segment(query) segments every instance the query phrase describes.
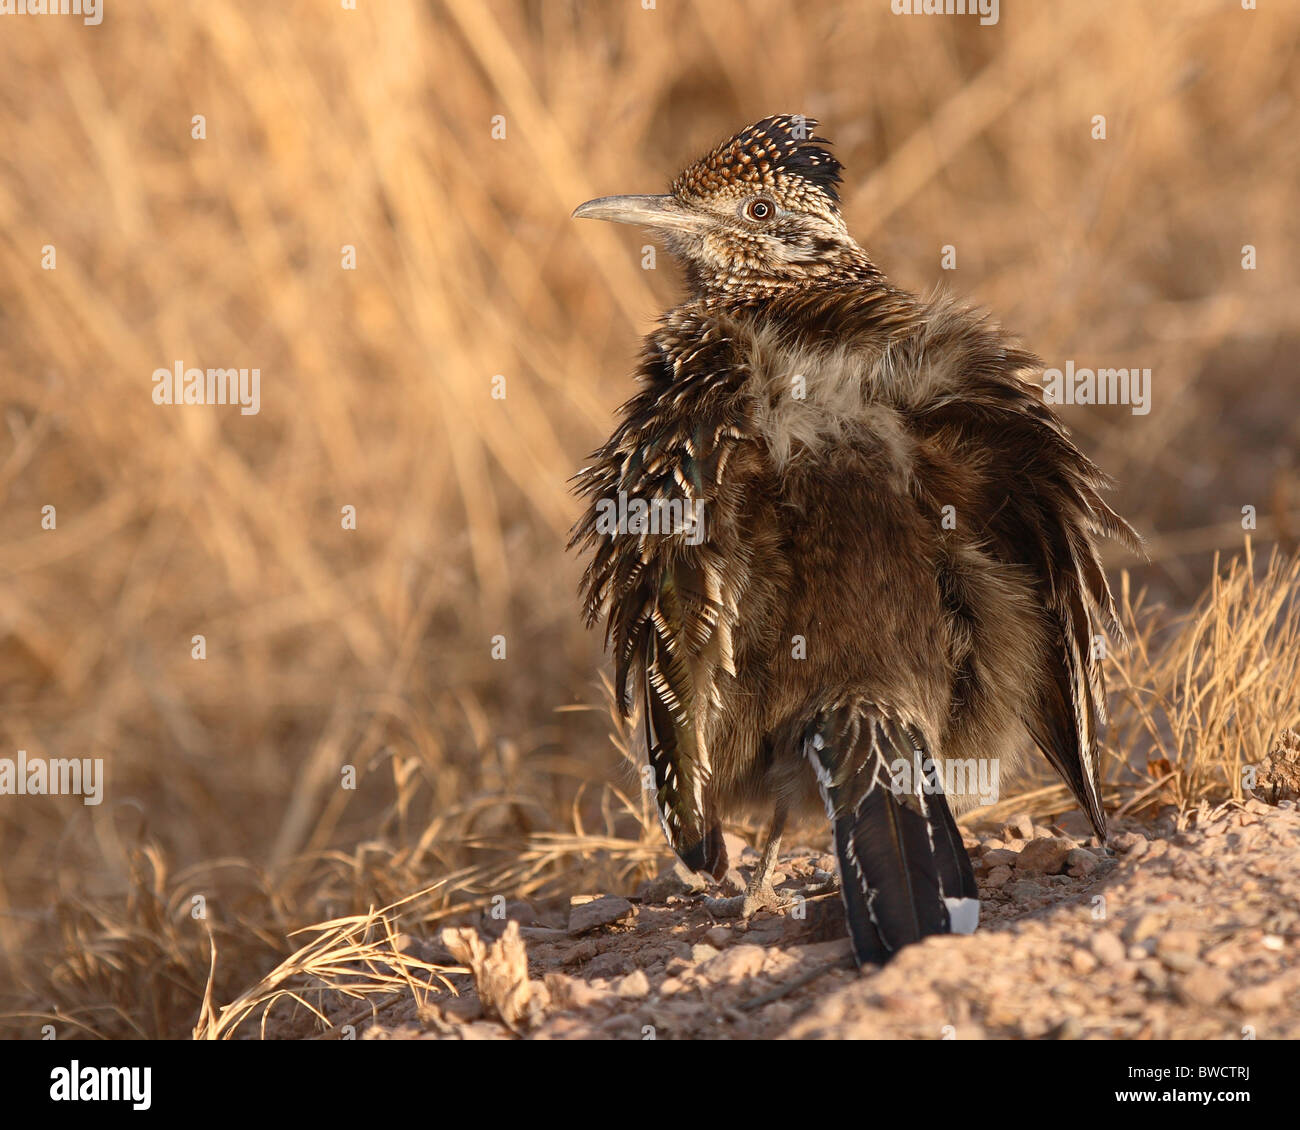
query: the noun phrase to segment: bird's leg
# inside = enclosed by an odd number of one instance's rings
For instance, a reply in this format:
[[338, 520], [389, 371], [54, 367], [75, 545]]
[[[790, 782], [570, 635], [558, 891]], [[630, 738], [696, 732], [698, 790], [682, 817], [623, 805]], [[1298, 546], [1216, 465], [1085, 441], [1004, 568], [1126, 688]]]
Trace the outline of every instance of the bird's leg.
[[787, 814], [784, 806], [778, 804], [758, 869], [754, 873], [746, 890], [742, 907], [742, 917], [748, 917], [761, 907], [775, 908], [780, 903], [771, 881], [777, 863], [780, 845]]
[[780, 901], [771, 881], [777, 863], [782, 835], [787, 816], [785, 807], [778, 804], [759, 865], [753, 874], [743, 895], [729, 898], [712, 898], [705, 900], [709, 910], [719, 917], [737, 917], [748, 918], [760, 909], [778, 909]]

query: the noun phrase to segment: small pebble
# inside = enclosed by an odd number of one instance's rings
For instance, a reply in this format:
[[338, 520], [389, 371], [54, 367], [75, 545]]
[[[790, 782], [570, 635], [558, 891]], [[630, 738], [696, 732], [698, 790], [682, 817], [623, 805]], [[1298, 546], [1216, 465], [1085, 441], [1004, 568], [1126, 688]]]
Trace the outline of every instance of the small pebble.
[[1202, 967], [1191, 972], [1178, 980], [1175, 987], [1177, 995], [1186, 1003], [1193, 1003], [1208, 1007], [1218, 1003], [1231, 988], [1232, 983], [1229, 977], [1218, 970]]
[[1090, 949], [1093, 954], [1103, 965], [1108, 966], [1116, 965], [1124, 959], [1125, 953], [1122, 941], [1112, 932], [1108, 930], [1098, 930], [1092, 937], [1090, 941]]
[[1017, 838], [1023, 840], [1031, 840], [1034, 836], [1034, 828], [1033, 821], [1027, 813], [1021, 813], [1011, 818], [1003, 827], [1003, 835], [1007, 838]]
[[650, 982], [644, 971], [638, 970], [624, 977], [618, 982], [615, 990], [621, 998], [640, 999], [648, 996], [651, 990]]
[[1058, 874], [1064, 867], [1068, 856], [1073, 847], [1071, 841], [1050, 837], [1036, 839], [1026, 844], [1016, 860], [1016, 866], [1019, 871], [1049, 875]]
[[985, 882], [986, 886], [994, 888], [1003, 888], [1012, 876], [1012, 872], [1010, 868], [1004, 865], [995, 867], [989, 872]]
[[1275, 980], [1241, 988], [1231, 994], [1230, 1001], [1241, 1012], [1251, 1014], [1267, 1012], [1282, 1004], [1284, 994], [1280, 982]]
[[1074, 848], [1067, 853], [1064, 862], [1068, 874], [1075, 878], [1084, 878], [1090, 876], [1096, 872], [1098, 868], [1097, 857], [1090, 851], [1083, 848]]
[[732, 940], [732, 928], [720, 925], [711, 928], [705, 933], [704, 938], [707, 944], [720, 949]]

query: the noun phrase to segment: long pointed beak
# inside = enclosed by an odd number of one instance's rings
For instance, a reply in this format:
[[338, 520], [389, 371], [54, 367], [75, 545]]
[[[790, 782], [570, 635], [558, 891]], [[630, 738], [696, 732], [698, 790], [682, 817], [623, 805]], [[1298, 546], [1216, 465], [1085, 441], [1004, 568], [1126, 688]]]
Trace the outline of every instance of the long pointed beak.
[[624, 195], [598, 198], [583, 203], [571, 213], [573, 218], [589, 218], [656, 228], [697, 229], [704, 223], [705, 218], [684, 208], [673, 195]]

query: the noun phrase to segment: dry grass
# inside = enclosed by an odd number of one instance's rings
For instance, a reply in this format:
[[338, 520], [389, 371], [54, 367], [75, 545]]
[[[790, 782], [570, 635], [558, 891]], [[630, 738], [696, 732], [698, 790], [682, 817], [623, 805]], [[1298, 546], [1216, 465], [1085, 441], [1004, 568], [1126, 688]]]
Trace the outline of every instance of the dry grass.
[[[1149, 812], [1173, 805], [1183, 817], [1227, 800], [1241, 800], [1286, 732], [1300, 727], [1300, 558], [1273, 551], [1266, 564], [1257, 563], [1250, 540], [1222, 569], [1216, 557], [1210, 585], [1192, 610], [1179, 612], [1145, 602], [1144, 594], [1132, 595], [1127, 571], [1122, 578], [1121, 615], [1131, 645], [1107, 658], [1112, 720], [1107, 734], [1102, 767], [1108, 809], [1120, 814]], [[1014, 809], [1041, 815], [1058, 814], [1072, 807], [1067, 789], [1046, 771], [1024, 790], [994, 806], [967, 814], [972, 823], [995, 819]]]
[[[684, 160], [743, 122], [783, 109], [817, 113], [847, 164], [850, 226], [904, 286], [950, 285], [992, 308], [1048, 358], [1152, 367], [1153, 412], [1077, 408], [1069, 416], [1083, 443], [1123, 484], [1119, 504], [1153, 539], [1137, 650], [1120, 661], [1130, 687], [1116, 702], [1118, 748], [1178, 770], [1158, 795], [1185, 804], [1226, 789], [1294, 701], [1294, 572], [1231, 574], [1183, 628], [1172, 624], [1207, 583], [1214, 549], [1238, 546], [1242, 505], [1259, 508], [1258, 540], [1296, 544], [1300, 415], [1295, 408], [1297, 210], [1296, 52], [1300, 13], [1209, 0], [1051, 5], [1003, 2], [1000, 25], [892, 16], [855, 0], [569, 4], [554, 0], [391, 0], [350, 13], [329, 2], [136, 3], [111, 5], [101, 29], [58, 18], [7, 18], [0, 41], [0, 351], [5, 367], [0, 463], [0, 755], [104, 757], [109, 780], [103, 806], [0, 796], [0, 1004], [5, 1032], [109, 1037], [246, 1033], [275, 992], [310, 993], [331, 977], [394, 987], [403, 967], [379, 955], [391, 930], [422, 933], [501, 894], [629, 884], [662, 848], [607, 741], [598, 639], [578, 626], [564, 535], [575, 510], [564, 485], [625, 395], [637, 338], [675, 293], [671, 270], [641, 271], [639, 236], [567, 220], [574, 204], [605, 191], [655, 191]], [[175, 362], [261, 367], [262, 412], [154, 406], [150, 374]], [[959, 271], [939, 270], [939, 247], [957, 245]], [[1089, 139], [1095, 113], [1108, 115], [1109, 141]], [[1258, 247], [1259, 270], [1239, 269], [1245, 242]], [[342, 245], [357, 247], [358, 270], [340, 270]], [[57, 506], [57, 531], [40, 529], [42, 506]], [[190, 138], [192, 115], [206, 115], [207, 141]], [[493, 375], [507, 377], [506, 401], [488, 395]], [[57, 247], [57, 270], [40, 269], [45, 244]], [[342, 506], [357, 507], [357, 529], [341, 529]], [[206, 636], [207, 659], [191, 659], [193, 635]]]
[[1117, 662], [1119, 690], [1116, 718], [1108, 739], [1113, 755], [1130, 766], [1144, 756], [1151, 783], [1124, 801], [1122, 811], [1163, 800], [1185, 812], [1226, 797], [1239, 800], [1254, 778], [1244, 772], [1249, 768], [1257, 773], [1285, 731], [1300, 725], [1300, 559], [1273, 554], [1264, 569], [1256, 570], [1250, 541], [1221, 573], [1217, 561], [1211, 586], [1191, 612], [1172, 619], [1161, 609], [1134, 608], [1125, 591], [1125, 617], [1135, 625], [1135, 646]]

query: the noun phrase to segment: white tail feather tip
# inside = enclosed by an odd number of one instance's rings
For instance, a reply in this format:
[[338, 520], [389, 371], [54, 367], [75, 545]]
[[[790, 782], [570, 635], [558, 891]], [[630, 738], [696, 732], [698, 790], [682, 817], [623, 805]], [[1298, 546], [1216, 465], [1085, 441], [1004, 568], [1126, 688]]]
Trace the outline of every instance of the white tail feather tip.
[[959, 934], [973, 934], [978, 926], [980, 902], [974, 898], [945, 898], [944, 901], [949, 913], [951, 932]]

